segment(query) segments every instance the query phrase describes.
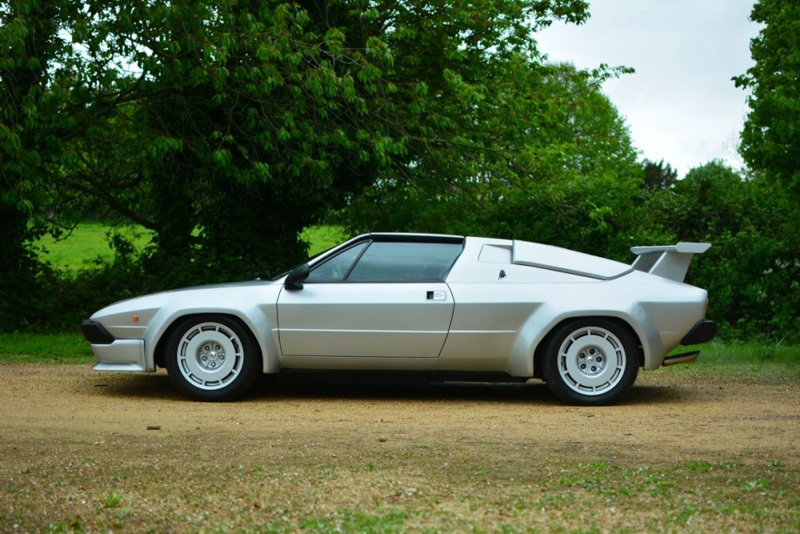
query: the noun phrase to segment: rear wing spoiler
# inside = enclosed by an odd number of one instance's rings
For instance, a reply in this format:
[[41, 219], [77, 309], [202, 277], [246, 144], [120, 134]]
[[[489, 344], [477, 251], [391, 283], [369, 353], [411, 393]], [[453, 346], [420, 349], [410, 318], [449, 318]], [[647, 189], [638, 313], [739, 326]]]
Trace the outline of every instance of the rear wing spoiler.
[[659, 276], [679, 282], [684, 281], [689, 265], [694, 254], [700, 254], [706, 252], [712, 245], [708, 243], [699, 243], [681, 242], [671, 246], [646, 246], [632, 247], [631, 251], [638, 256], [631, 267], [636, 270]]

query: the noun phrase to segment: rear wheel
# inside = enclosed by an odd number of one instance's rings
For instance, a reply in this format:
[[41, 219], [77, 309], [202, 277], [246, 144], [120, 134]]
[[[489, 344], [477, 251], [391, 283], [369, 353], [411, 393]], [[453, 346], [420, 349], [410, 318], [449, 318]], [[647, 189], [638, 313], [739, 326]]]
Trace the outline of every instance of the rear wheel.
[[207, 315], [188, 318], [179, 323], [173, 331], [167, 343], [165, 361], [170, 379], [181, 392], [194, 399], [208, 401], [225, 401], [235, 399], [248, 391], [259, 374], [261, 366], [261, 354], [257, 343], [251, 333], [237, 321], [225, 316]]
[[608, 404], [617, 401], [629, 390], [637, 377], [639, 365], [639, 351], [635, 338], [628, 330], [612, 320], [597, 318], [575, 320], [560, 326], [550, 337], [546, 345], [543, 363], [543, 373], [548, 386], [559, 398], [573, 404], [590, 405]]

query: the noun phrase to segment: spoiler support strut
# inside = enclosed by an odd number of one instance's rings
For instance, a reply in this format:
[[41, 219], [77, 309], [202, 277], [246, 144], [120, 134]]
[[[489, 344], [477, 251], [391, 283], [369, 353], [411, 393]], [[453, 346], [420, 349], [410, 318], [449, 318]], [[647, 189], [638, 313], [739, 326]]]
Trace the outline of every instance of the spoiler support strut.
[[671, 246], [642, 246], [632, 247], [631, 251], [638, 256], [632, 266], [636, 270], [656, 275], [679, 282], [684, 281], [689, 265], [694, 254], [700, 254], [706, 252], [712, 245], [708, 243], [699, 243], [681, 242]]

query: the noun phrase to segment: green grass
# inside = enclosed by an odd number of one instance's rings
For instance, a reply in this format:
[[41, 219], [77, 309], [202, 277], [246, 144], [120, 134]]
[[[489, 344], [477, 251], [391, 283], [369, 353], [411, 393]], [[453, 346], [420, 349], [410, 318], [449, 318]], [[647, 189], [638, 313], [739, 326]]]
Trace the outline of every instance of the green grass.
[[730, 343], [719, 340], [715, 340], [704, 345], [681, 347], [671, 352], [678, 353], [700, 350], [700, 355], [694, 363], [677, 365], [660, 369], [659, 373], [675, 374], [690, 378], [708, 379], [713, 380], [724, 377], [767, 383], [780, 383], [790, 381], [800, 381], [800, 346], [769, 343]]
[[[102, 506], [90, 509], [61, 495], [91, 495], [91, 487], [109, 476], [108, 462], [81, 460], [93, 471], [89, 476], [71, 466], [74, 458], [56, 458], [17, 477], [18, 488], [7, 499], [18, 504], [16, 517], [0, 519], [0, 526], [9, 531], [13, 521], [27, 521], [27, 531], [49, 524], [49, 531], [73, 531], [93, 525], [99, 530], [158, 531], [173, 530], [295, 533], [498, 532], [714, 532], [735, 530], [745, 532], [796, 532], [798, 523], [798, 466], [772, 460], [701, 457], [683, 462], [626, 459], [601, 468], [574, 459], [575, 451], [545, 452], [544, 461], [535, 454], [518, 455], [499, 443], [489, 450], [477, 442], [463, 445], [442, 444], [437, 452], [415, 450], [411, 461], [355, 444], [361, 453], [380, 456], [383, 469], [365, 474], [354, 468], [360, 456], [340, 451], [337, 461], [337, 477], [331, 478], [317, 453], [289, 450], [285, 464], [249, 471], [254, 452], [226, 465], [212, 459], [200, 466], [162, 462], [158, 474], [139, 468], [119, 489], [134, 494], [129, 507], [118, 493], [99, 494]], [[442, 453], [452, 462], [480, 461], [487, 473], [477, 479], [464, 469], [442, 468]], [[148, 500], [160, 501], [165, 493], [172, 515], [154, 516]], [[178, 454], [191, 445], [179, 441], [161, 440], [160, 448]], [[44, 506], [33, 497], [44, 493], [51, 502]], [[58, 473], [58, 484], [47, 481], [52, 472]], [[95, 449], [83, 453], [88, 456], [104, 453]], [[214, 492], [213, 501], [201, 495]], [[143, 500], [141, 487], [150, 489]]]
[[[110, 232], [114, 231], [131, 240], [137, 250], [142, 250], [149, 242], [152, 236], [152, 232], [140, 226], [133, 225], [114, 229], [100, 222], [84, 222], [77, 226], [72, 233], [58, 240], [49, 235], [44, 237], [35, 244], [40, 250], [40, 258], [49, 262], [54, 268], [69, 271], [95, 268], [104, 263], [113, 262], [115, 251], [110, 245]], [[302, 238], [310, 243], [309, 255], [311, 256], [335, 246], [345, 240], [342, 228], [331, 224], [308, 227], [302, 234]]]
[[[103, 263], [109, 263], [113, 260], [115, 252], [110, 245], [109, 235], [113, 228], [99, 222], [85, 222], [78, 225], [73, 232], [57, 240], [47, 234], [35, 244], [41, 249], [40, 258], [49, 262], [56, 269], [72, 271], [89, 268], [94, 268]], [[150, 240], [153, 233], [140, 226], [117, 227], [116, 232], [131, 240], [136, 248], [140, 251]]]
[[91, 348], [80, 333], [49, 334], [42, 334], [22, 333], [0, 334], [0, 363], [87, 363], [93, 360]]
[[0, 363], [84, 363], [92, 361], [92, 350], [79, 332], [61, 334], [30, 334], [24, 333], [0, 334]]
[[706, 344], [692, 347], [681, 347], [674, 352], [687, 352], [691, 350], [700, 350], [702, 362], [717, 365], [735, 364], [742, 365], [757, 365], [773, 363], [800, 363], [800, 346], [768, 343], [727, 343], [716, 340]]
[[346, 238], [342, 228], [334, 225], [320, 225], [306, 228], [301, 235], [302, 238], [310, 243], [309, 252], [309, 256], [315, 255], [343, 242]]

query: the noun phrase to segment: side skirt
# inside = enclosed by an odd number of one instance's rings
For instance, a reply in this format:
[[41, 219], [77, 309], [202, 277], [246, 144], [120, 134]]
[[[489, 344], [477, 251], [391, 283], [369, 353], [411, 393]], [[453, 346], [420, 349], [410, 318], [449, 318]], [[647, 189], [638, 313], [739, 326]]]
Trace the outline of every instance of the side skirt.
[[458, 372], [449, 372], [435, 371], [431, 372], [417, 371], [388, 371], [328, 370], [284, 369], [272, 376], [279, 383], [330, 383], [334, 384], [345, 383], [390, 384], [407, 384], [455, 382], [512, 383], [524, 383], [530, 378], [524, 377], [514, 377], [506, 373]]

